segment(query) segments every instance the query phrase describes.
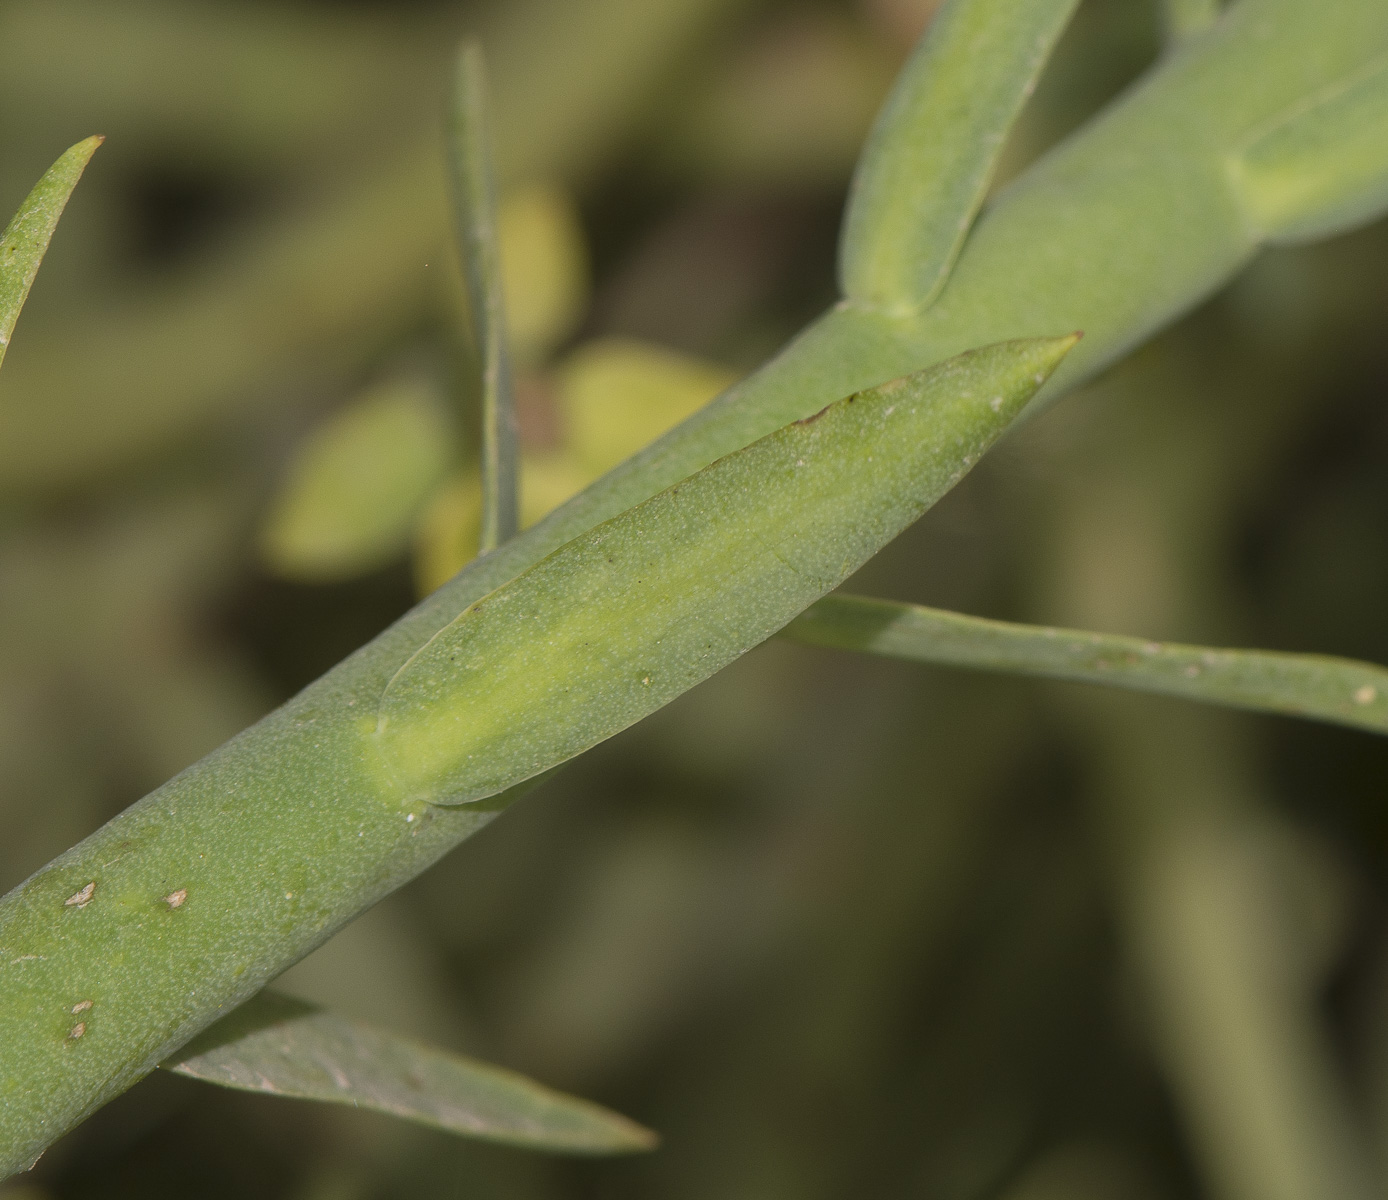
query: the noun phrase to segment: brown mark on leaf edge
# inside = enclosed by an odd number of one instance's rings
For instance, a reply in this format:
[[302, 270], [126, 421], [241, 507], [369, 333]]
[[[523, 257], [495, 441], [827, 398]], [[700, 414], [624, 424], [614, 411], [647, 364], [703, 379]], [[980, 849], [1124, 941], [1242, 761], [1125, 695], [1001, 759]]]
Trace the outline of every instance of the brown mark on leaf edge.
[[[793, 425], [800, 426], [809, 426], [821, 419], [834, 405], [831, 404], [826, 406], [817, 412], [807, 417], [796, 421]], [[848, 397], [846, 403], [851, 403], [856, 397], [856, 395]]]

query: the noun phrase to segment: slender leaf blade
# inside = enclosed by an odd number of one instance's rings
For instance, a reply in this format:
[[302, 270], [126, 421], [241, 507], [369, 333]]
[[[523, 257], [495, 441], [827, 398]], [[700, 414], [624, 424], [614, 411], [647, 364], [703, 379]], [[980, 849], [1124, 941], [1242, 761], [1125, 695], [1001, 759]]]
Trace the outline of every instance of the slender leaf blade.
[[557, 1092], [519, 1074], [396, 1035], [363, 1022], [347, 1019], [285, 995], [267, 990], [207, 1030], [163, 1067], [175, 1073], [237, 1090], [341, 1104], [381, 1112], [457, 1134], [551, 1152], [598, 1155], [630, 1153], [652, 1149], [658, 1140], [651, 1131], [597, 1104]]
[[450, 164], [453, 180], [455, 234], [462, 261], [470, 304], [474, 344], [482, 361], [482, 438], [481, 469], [483, 496], [481, 547], [483, 554], [513, 537], [518, 529], [517, 439], [507, 338], [485, 67], [480, 44], [471, 40], [464, 42], [458, 53], [450, 118]]
[[71, 194], [90, 159], [104, 139], [94, 135], [69, 148], [49, 169], [32, 190], [0, 237], [0, 364], [4, 358], [16, 323], [58, 222]]
[[905, 314], [927, 307], [941, 291], [986, 195], [1007, 134], [1075, 8], [1077, 0], [1035, 0], [1023, 5], [1004, 0], [952, 0], [935, 18], [876, 120], [853, 179], [845, 222], [840, 263], [841, 286], [846, 297], [868, 307]]
[[1196, 701], [1307, 718], [1388, 734], [1388, 668], [1330, 656], [1196, 646], [1074, 630], [997, 621], [914, 605], [838, 593], [820, 600], [786, 628], [783, 635], [797, 642], [925, 663], [1027, 674], [1163, 694]]
[[375, 743], [382, 781], [404, 801], [452, 806], [486, 798], [584, 751], [655, 711], [778, 631], [816, 599], [832, 590], [953, 486], [996, 439], [1079, 339], [1073, 336], [993, 345], [832, 404], [817, 415], [774, 432], [571, 541], [534, 567], [476, 602], [439, 632], [398, 670], [380, 701]]

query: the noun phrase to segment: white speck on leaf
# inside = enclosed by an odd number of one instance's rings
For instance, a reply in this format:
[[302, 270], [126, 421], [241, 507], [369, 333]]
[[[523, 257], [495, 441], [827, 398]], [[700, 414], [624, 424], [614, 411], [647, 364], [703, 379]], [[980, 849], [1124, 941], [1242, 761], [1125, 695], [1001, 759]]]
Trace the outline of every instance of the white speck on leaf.
[[93, 897], [96, 885], [94, 881], [89, 883], [64, 901], [64, 907], [70, 907], [83, 908], [90, 902]]
[[86, 1032], [86, 1022], [77, 1022], [71, 1029], [68, 1036], [70, 1040], [76, 1040], [81, 1038]]
[[1360, 705], [1367, 705], [1372, 703], [1376, 699], [1378, 695], [1377, 689], [1371, 685], [1364, 685], [1355, 691], [1354, 696], [1355, 702]]
[[88, 999], [77, 1002], [70, 1010], [72, 1014], [76, 1015], [93, 1008], [93, 1001]]
[[1003, 402], [1003, 397], [1000, 395], [995, 397], [989, 402], [989, 406], [994, 413], [1000, 412]]
[[166, 904], [172, 909], [176, 909], [182, 906], [185, 902], [187, 898], [187, 888], [176, 890], [163, 898]]

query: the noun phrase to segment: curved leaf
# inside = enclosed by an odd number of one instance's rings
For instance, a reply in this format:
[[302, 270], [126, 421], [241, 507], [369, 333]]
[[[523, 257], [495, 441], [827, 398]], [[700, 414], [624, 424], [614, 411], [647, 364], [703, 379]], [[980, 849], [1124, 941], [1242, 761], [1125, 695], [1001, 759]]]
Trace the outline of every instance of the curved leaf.
[[577, 1154], [618, 1154], [650, 1150], [658, 1140], [651, 1131], [597, 1104], [551, 1090], [519, 1074], [408, 1039], [363, 1022], [347, 1019], [283, 994], [266, 991], [208, 1029], [163, 1066], [169, 1071], [224, 1087], [286, 1097], [335, 1103], [373, 1110], [459, 1134], [539, 1150]]
[[0, 237], [0, 364], [4, 358], [17, 320], [58, 222], [71, 194], [90, 159], [104, 139], [94, 135], [71, 147], [49, 169], [30, 193]]

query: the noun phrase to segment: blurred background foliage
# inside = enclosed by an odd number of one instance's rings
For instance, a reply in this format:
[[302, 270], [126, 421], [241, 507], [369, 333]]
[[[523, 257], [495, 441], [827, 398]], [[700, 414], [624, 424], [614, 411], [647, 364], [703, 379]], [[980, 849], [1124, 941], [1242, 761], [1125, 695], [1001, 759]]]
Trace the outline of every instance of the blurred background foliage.
[[[856, 1197], [1033, 1200], [1370, 1196], [1388, 1169], [1388, 745], [1366, 734], [1057, 685], [928, 670], [771, 643], [645, 723], [599, 748], [283, 977], [287, 990], [591, 1095], [662, 1131], [663, 1149], [641, 1159], [580, 1163], [461, 1142], [383, 1118], [225, 1092], [154, 1076], [56, 1146], [3, 1200], [102, 1197]], [[849, 171], [874, 110], [934, 6], [931, 0], [295, 0], [0, 0], [0, 211], [10, 212], [60, 149], [94, 131], [109, 137], [67, 210], [0, 381], [0, 891], [253, 720], [382, 628], [475, 552], [478, 520], [476, 374], [447, 227], [441, 112], [455, 39], [479, 31], [489, 54], [503, 195], [502, 239], [524, 448], [524, 522], [531, 522], [754, 366], [832, 298], [835, 237]], [[1014, 433], [952, 496], [864, 571], [857, 589], [995, 616], [1167, 638], [1388, 659], [1388, 337], [1388, 229], [1380, 225], [1320, 247], [1265, 254], [1238, 282], [1094, 384]], [[1085, 0], [1007, 150], [1011, 174], [1103, 105], [1162, 52], [1155, 0]]]

